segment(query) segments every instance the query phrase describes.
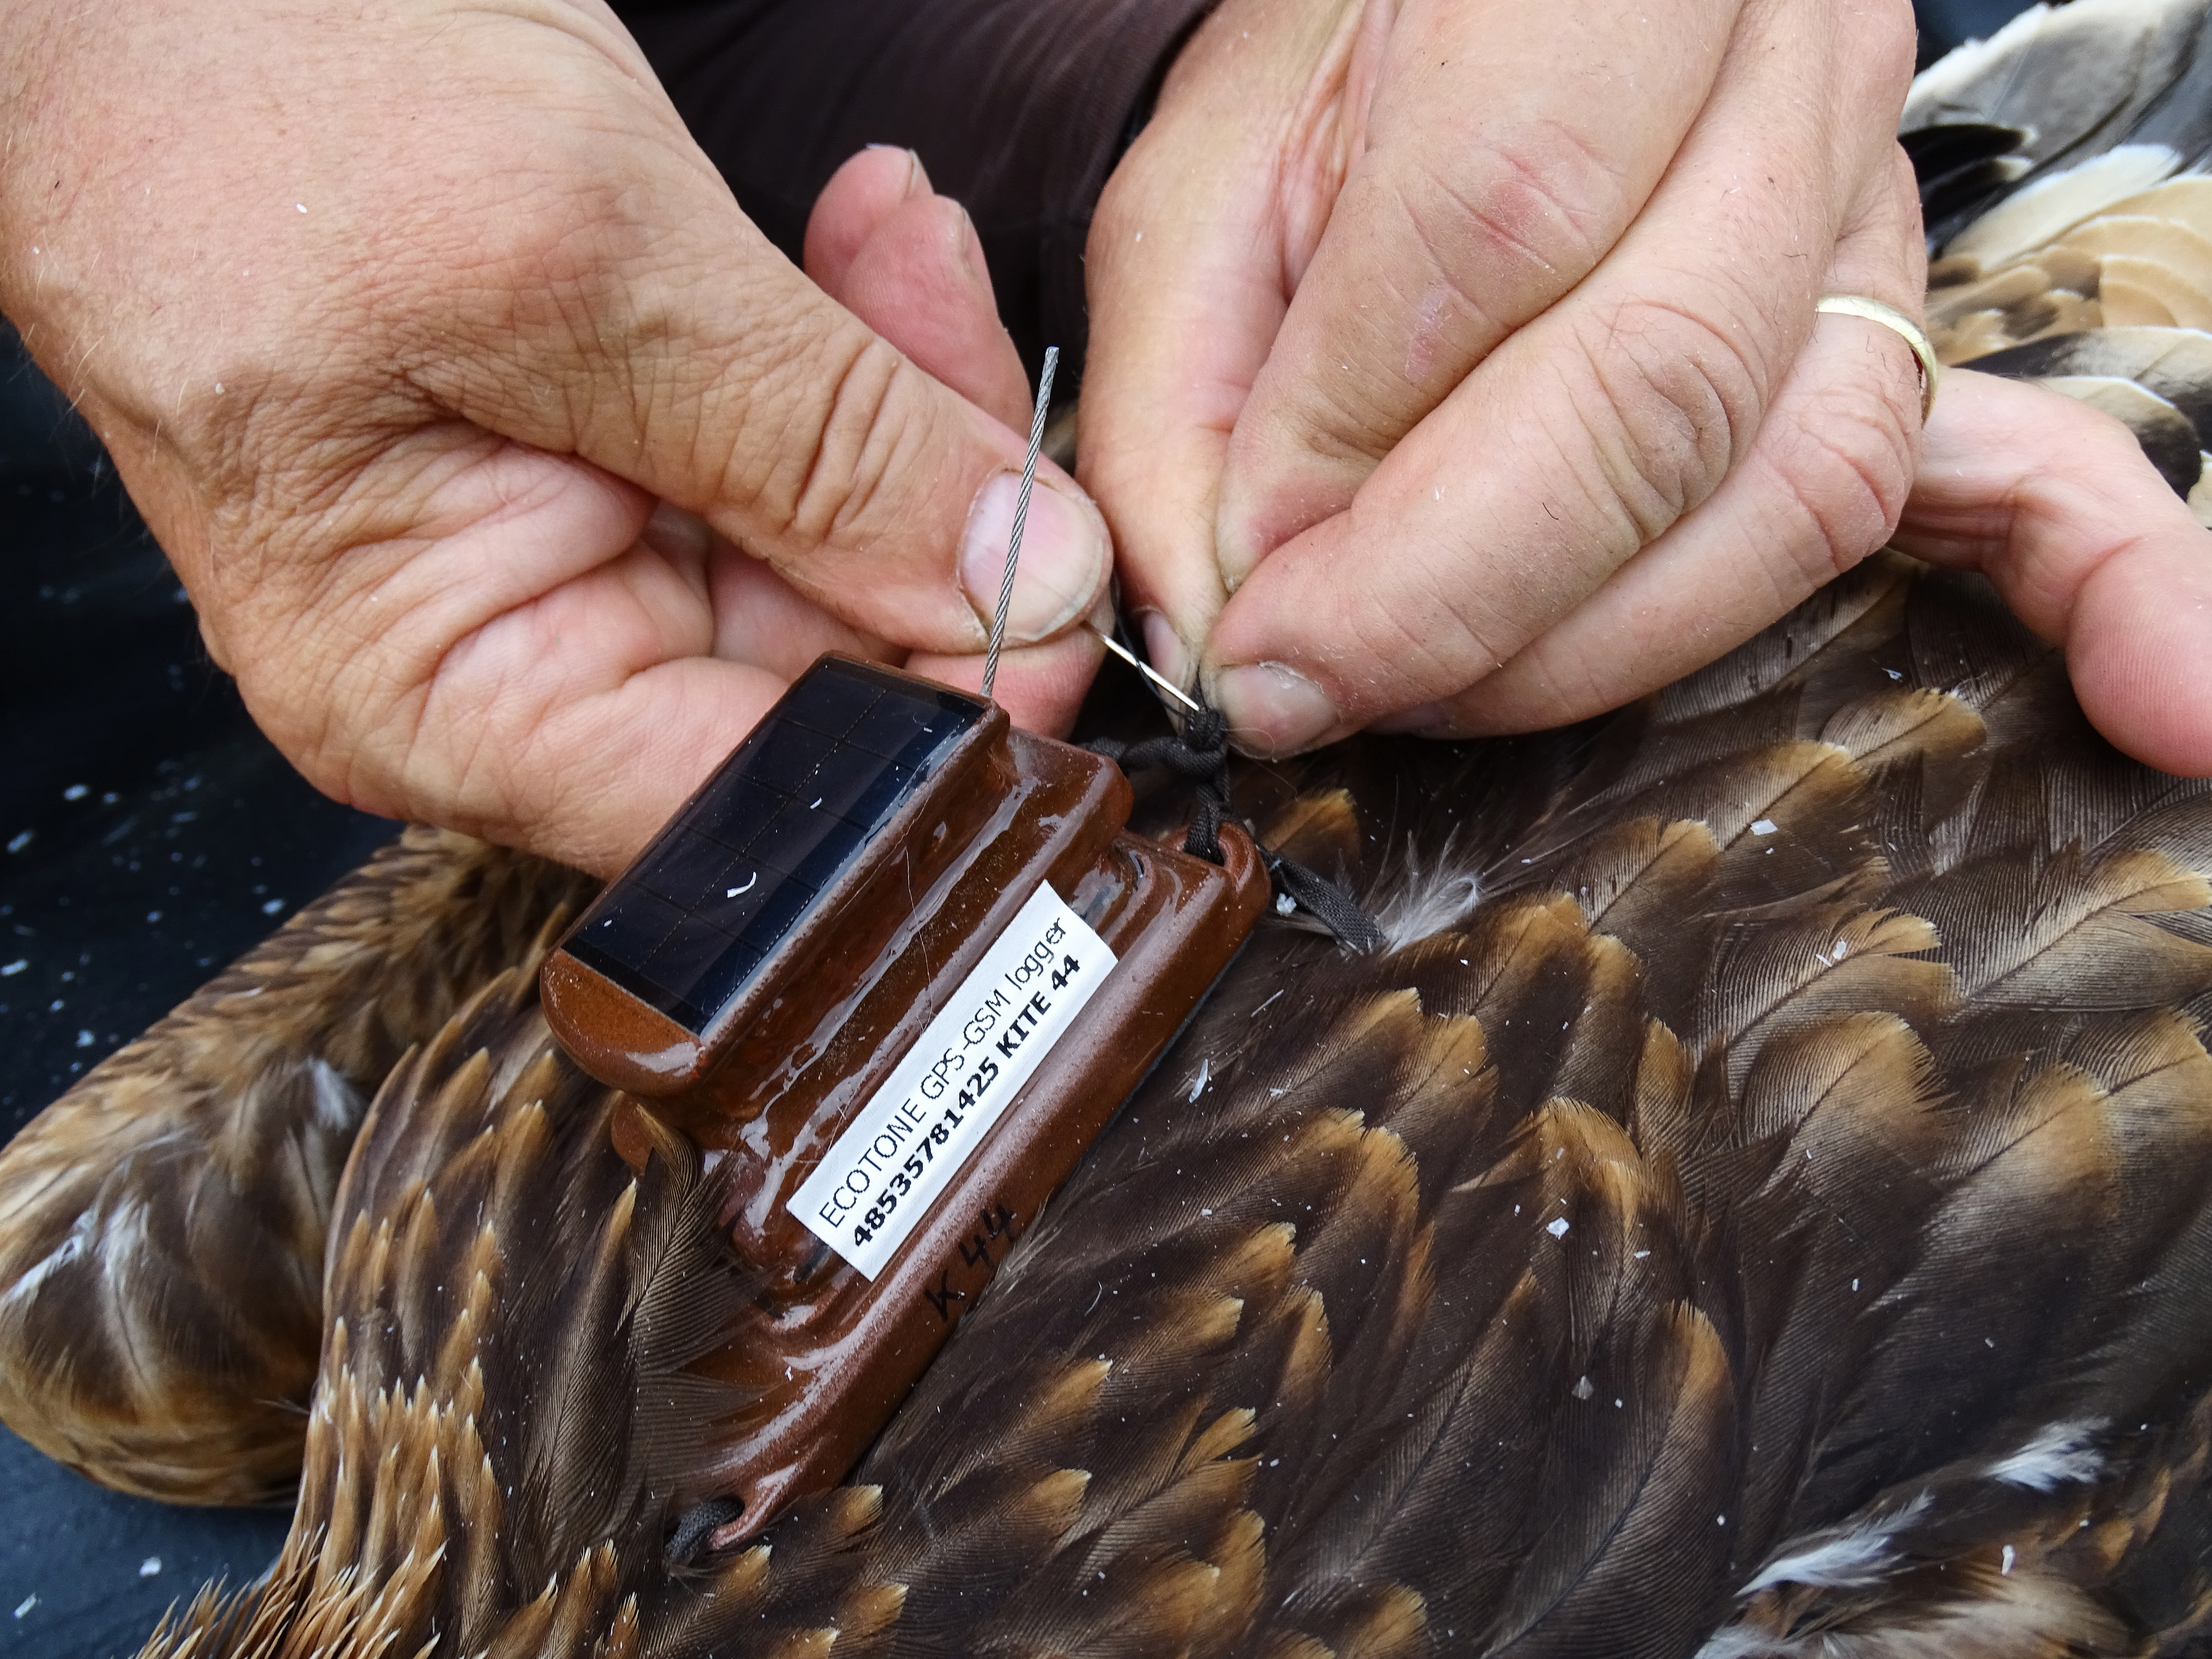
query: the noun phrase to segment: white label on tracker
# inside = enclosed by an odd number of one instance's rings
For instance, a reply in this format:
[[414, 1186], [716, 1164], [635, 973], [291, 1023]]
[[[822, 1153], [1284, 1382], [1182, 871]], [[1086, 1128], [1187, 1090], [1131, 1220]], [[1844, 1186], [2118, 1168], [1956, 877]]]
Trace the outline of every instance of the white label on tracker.
[[790, 1201], [791, 1213], [870, 1279], [875, 1278], [975, 1149], [1115, 963], [1114, 954], [1046, 884], [1026, 903]]

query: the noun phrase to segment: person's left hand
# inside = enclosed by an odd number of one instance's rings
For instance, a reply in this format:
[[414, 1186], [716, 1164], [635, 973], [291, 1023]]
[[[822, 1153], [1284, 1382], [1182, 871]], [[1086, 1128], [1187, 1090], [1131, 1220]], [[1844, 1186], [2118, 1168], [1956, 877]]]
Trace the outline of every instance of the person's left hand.
[[1154, 116], [1109, 182], [1087, 246], [1093, 320], [1079, 447], [1083, 477], [1113, 526], [1124, 588], [1164, 672], [1203, 682], [1245, 749], [1285, 753], [1373, 725], [1447, 735], [1552, 726], [1615, 705], [1719, 655], [1885, 540], [1906, 497], [1921, 423], [1918, 374], [1905, 343], [1875, 323], [1814, 312], [1822, 294], [1858, 293], [1917, 316], [1924, 277], [1913, 179], [1892, 134], [1913, 61], [1913, 20], [1905, 0], [1225, 0], [1173, 65]]

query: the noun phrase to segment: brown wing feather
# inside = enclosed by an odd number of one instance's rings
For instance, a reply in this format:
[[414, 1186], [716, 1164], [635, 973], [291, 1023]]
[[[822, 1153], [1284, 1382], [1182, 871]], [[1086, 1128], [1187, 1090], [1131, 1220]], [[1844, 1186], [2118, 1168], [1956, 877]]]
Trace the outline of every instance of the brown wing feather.
[[1368, 958], [1272, 923], [1022, 1244], [845, 1490], [803, 1504], [757, 1546], [690, 1566], [664, 1556], [715, 1400], [684, 1377], [736, 1289], [708, 1228], [713, 1183], [675, 1139], [638, 1181], [605, 1146], [606, 1098], [559, 1061], [521, 981], [489, 993], [392, 1079], [350, 1168], [332, 1272], [330, 1335], [294, 1547], [253, 1608], [270, 1655], [346, 1654], [441, 1632], [494, 1652], [847, 1652], [1813, 1654], [1832, 1636], [1854, 1650], [2124, 1653], [2198, 1626], [2212, 1602], [2212, 1503], [2203, 1482], [2212, 1346], [2212, 1066], [2201, 1042], [2212, 788], [2142, 775], [2096, 745], [2031, 641], [1972, 584], [1879, 560], [1723, 665], [1601, 726], [1511, 747], [1365, 744], [1253, 780], [1391, 915], [1453, 919]]
[[475, 985], [542, 948], [589, 885], [580, 875], [461, 837], [412, 830], [139, 1038], [106, 1060], [15, 1139], [0, 1165], [0, 1418], [34, 1444], [107, 1485], [149, 1496], [198, 1503], [268, 1502], [292, 1486], [320, 1334], [325, 1231], [339, 1175], [368, 1100], [407, 1048], [435, 1034]]

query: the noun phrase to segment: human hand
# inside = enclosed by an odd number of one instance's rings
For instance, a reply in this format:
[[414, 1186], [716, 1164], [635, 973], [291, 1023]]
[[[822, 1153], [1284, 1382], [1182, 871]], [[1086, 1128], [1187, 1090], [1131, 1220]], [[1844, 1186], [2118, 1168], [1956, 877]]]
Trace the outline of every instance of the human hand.
[[[492, 9], [403, 0], [354, 11], [134, 0], [24, 15], [0, 50], [14, 131], [0, 173], [0, 304], [96, 427], [199, 609], [208, 644], [266, 731], [320, 787], [374, 811], [459, 826], [605, 872], [623, 862], [823, 647], [902, 654], [926, 672], [974, 684], [1000, 578], [1029, 401], [959, 210], [931, 197], [902, 151], [859, 161], [826, 194], [817, 224], [823, 274], [980, 402], [941, 384], [803, 277], [744, 219], [612, 15], [590, 0], [516, 0]], [[1009, 636], [1041, 644], [1002, 661], [997, 694], [1019, 720], [1049, 728], [1071, 718], [1097, 647], [1073, 628], [1103, 599], [1109, 549], [1096, 510], [1048, 464], [1031, 507]]]
[[1093, 320], [1079, 450], [1084, 477], [1106, 512], [1156, 665], [1206, 685], [1245, 748], [1283, 753], [1372, 725], [1451, 735], [1552, 726], [1613, 706], [1721, 654], [1883, 541], [1905, 499], [1921, 420], [1917, 370], [1905, 343], [1875, 323], [1813, 312], [1823, 293], [1859, 293], [1917, 316], [1924, 280], [1914, 184], [1892, 131], [1912, 66], [1913, 21], [1902, 0], [1674, 0], [1631, 9], [1587, 0], [1537, 8], [1495, 0], [1226, 0], [1174, 64], [1153, 118], [1109, 182], [1087, 248]]
[[2020, 620], [2062, 649], [2082, 711], [2106, 738], [2147, 764], [2185, 775], [2212, 775], [2212, 538], [2118, 421], [2057, 392], [2021, 382], [1957, 368], [1948, 372], [1926, 430], [1921, 471], [1893, 543], [1899, 550], [1936, 563], [1982, 571]]

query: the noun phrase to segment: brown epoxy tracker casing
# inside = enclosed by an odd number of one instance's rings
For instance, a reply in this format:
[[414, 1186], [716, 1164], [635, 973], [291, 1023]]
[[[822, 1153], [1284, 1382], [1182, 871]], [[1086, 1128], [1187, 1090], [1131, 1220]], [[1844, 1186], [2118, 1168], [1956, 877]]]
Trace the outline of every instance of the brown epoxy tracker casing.
[[[735, 1403], [707, 1437], [725, 1449], [686, 1502], [726, 1493], [744, 1504], [717, 1545], [758, 1532], [793, 1496], [833, 1486], [856, 1462], [1001, 1261], [1227, 964], [1266, 904], [1269, 884], [1250, 841], [1225, 826], [1219, 866], [1126, 831], [1132, 792], [1118, 768], [1086, 750], [1013, 730], [998, 706], [876, 665], [831, 655], [819, 660], [562, 941], [543, 969], [544, 1004], [556, 1036], [584, 1071], [629, 1095], [614, 1115], [617, 1150], [641, 1170], [663, 1122], [729, 1159], [721, 1217], [749, 1291], [726, 1340], [696, 1366]], [[1115, 963], [974, 1152], [872, 1281], [794, 1217], [793, 1195], [1043, 883], [1112, 950]]]

